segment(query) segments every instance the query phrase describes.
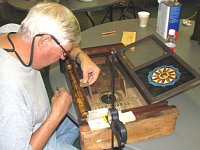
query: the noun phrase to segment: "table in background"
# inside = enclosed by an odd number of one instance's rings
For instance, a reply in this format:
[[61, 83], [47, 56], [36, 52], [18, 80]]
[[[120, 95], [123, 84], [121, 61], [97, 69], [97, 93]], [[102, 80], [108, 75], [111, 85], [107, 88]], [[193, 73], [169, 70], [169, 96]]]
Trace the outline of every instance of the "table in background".
[[[80, 12], [93, 10], [97, 8], [98, 7], [103, 7], [111, 5], [116, 2], [118, 1], [116, 0], [94, 0], [90, 2], [84, 2], [77, 0], [60, 0], [59, 2], [66, 6], [67, 6], [74, 12]], [[42, 2], [39, 0], [7, 0], [8, 3], [15, 8], [24, 11], [29, 11], [31, 7], [32, 7], [38, 3], [38, 2]], [[51, 0], [48, 1], [51, 2]]]
[[107, 10], [105, 17], [103, 18], [102, 23], [103, 23], [107, 16], [108, 19], [109, 17], [110, 22], [113, 21], [113, 8], [112, 6], [120, 0], [93, 0], [89, 2], [83, 2], [79, 0], [60, 0], [60, 3], [63, 4], [63, 5], [68, 7], [71, 11], [80, 13], [81, 12], [85, 12], [91, 22], [93, 26], [95, 25], [90, 15], [89, 14], [90, 11], [92, 11], [105, 10], [103, 9]]
[[[105, 17], [108, 17], [110, 20], [111, 21], [113, 20], [112, 15], [112, 5], [118, 2], [118, 0], [94, 0], [90, 2], [83, 2], [79, 0], [61, 0], [58, 2], [65, 6], [69, 8], [72, 12], [86, 12], [86, 14], [94, 26], [94, 23], [91, 17], [88, 12], [91, 11], [96, 11], [105, 9], [106, 10], [107, 8], [107, 12]], [[24, 11], [29, 11], [31, 7], [35, 6], [37, 3], [43, 1], [41, 0], [7, 0], [8, 3], [13, 7], [19, 10]], [[51, 0], [48, 1], [51, 2]], [[105, 19], [102, 21], [103, 22]]]
[[7, 0], [8, 4], [17, 9], [23, 11], [27, 12], [31, 9], [30, 8], [34, 6], [38, 3], [37, 0]]
[[[132, 144], [127, 144], [125, 149], [128, 150], [195, 150], [199, 149], [200, 145], [200, 98], [200, 86], [199, 86], [180, 94], [169, 99], [169, 104], [176, 105], [180, 112], [177, 120], [175, 132], [171, 135], [157, 138], [150, 140]], [[129, 20], [117, 21], [96, 26], [82, 32], [82, 38], [81, 47], [83, 48], [120, 43], [123, 30], [124, 31], [137, 31], [136, 41], [137, 40], [141, 39], [151, 34], [155, 34], [158, 38], [164, 41], [156, 32], [156, 19], [150, 19], [148, 23], [148, 27], [144, 28], [139, 28], [139, 19], [131, 19]], [[199, 61], [200, 53], [200, 45], [195, 41], [190, 41], [190, 36], [192, 35], [194, 26], [194, 21], [193, 26], [187, 27], [180, 25], [179, 32], [179, 36], [177, 42], [177, 49], [176, 53], [184, 60], [193, 68], [200, 73], [200, 65]], [[56, 64], [50, 68], [50, 81], [54, 90], [56, 86], [60, 87], [63, 86], [67, 86], [66, 81], [64, 75], [60, 73], [58, 64]], [[101, 35], [102, 32], [112, 31], [115, 30], [116, 34], [111, 36], [103, 37]], [[73, 106], [70, 112], [71, 117], [77, 122], [75, 112]]]

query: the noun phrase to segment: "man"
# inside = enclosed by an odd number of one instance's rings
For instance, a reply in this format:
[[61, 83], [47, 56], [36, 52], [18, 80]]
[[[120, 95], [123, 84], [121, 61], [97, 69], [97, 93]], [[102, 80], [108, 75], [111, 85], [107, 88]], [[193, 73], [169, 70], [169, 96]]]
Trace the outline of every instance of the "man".
[[78, 136], [78, 129], [69, 119], [65, 117], [69, 109], [72, 102], [72, 99], [67, 90], [63, 88], [58, 89], [52, 98], [52, 102], [51, 109], [46, 91], [40, 73], [38, 70], [68, 56], [80, 63], [83, 74], [83, 78], [81, 82], [91, 85], [97, 80], [100, 70], [91, 60], [77, 45], [80, 41], [80, 28], [78, 22], [72, 13], [66, 8], [61, 5], [54, 3], [41, 3], [33, 7], [30, 11], [27, 16], [22, 22], [18, 32], [13, 32], [0, 34], [0, 117], [0, 150], [43, 150], [64, 150], [68, 149], [71, 150], [76, 149], [71, 145]]

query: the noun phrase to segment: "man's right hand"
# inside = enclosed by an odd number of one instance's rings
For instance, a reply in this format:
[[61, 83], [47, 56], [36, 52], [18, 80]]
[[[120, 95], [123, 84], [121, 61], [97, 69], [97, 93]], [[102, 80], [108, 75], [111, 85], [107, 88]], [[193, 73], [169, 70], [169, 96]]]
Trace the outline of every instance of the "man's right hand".
[[59, 88], [54, 94], [54, 96], [52, 98], [52, 110], [51, 115], [55, 115], [55, 117], [59, 117], [57, 118], [62, 120], [66, 115], [70, 108], [72, 102], [72, 98], [68, 91], [64, 88]]
[[59, 88], [55, 93], [53, 97], [52, 98], [52, 111], [45, 121], [42, 124], [32, 135], [31, 137], [30, 144], [32, 147], [32, 149], [43, 149], [45, 145], [56, 129], [62, 120], [66, 115], [67, 111], [68, 112], [72, 102], [72, 98], [65, 88]]

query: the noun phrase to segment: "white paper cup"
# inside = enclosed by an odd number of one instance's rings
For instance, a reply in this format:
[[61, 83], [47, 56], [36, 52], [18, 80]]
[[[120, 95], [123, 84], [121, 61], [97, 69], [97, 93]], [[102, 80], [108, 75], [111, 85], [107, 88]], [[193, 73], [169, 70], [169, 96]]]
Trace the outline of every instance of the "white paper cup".
[[138, 13], [139, 21], [140, 27], [146, 27], [147, 25], [150, 14], [150, 13], [145, 11], [141, 11], [139, 12]]

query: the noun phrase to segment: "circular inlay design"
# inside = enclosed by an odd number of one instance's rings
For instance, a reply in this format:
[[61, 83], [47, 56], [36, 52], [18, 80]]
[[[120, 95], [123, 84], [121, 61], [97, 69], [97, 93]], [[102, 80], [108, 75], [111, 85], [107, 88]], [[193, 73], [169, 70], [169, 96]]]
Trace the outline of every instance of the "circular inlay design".
[[169, 65], [171, 66], [164, 65], [160, 67], [157, 67], [153, 70], [150, 72], [149, 71], [148, 80], [149, 84], [151, 84], [155, 86], [161, 86], [163, 87], [173, 85], [179, 80], [181, 73], [180, 74], [179, 69], [174, 67], [175, 66]]

